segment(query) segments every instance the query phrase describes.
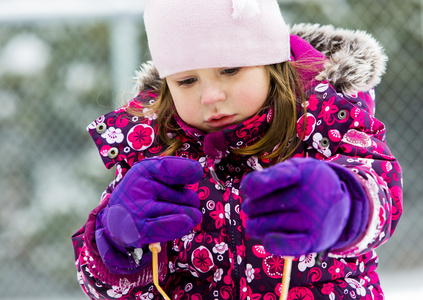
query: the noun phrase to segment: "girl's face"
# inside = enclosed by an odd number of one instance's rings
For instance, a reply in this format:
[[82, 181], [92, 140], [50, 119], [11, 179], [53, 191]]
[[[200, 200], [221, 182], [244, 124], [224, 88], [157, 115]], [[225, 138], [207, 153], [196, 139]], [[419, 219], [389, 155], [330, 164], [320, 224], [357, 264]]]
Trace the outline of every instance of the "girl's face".
[[166, 80], [178, 114], [186, 123], [207, 133], [219, 131], [223, 128], [232, 125], [238, 124], [252, 116], [261, 108], [267, 99], [269, 90], [269, 75], [264, 66], [256, 67], [222, 68], [216, 68], [198, 69], [179, 73], [166, 77]]

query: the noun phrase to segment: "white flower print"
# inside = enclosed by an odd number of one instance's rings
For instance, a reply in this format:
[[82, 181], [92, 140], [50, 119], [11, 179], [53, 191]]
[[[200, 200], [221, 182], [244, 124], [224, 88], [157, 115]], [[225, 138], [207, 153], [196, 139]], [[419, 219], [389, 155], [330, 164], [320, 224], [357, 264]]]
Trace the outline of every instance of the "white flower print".
[[124, 280], [120, 280], [119, 286], [112, 286], [112, 288], [107, 291], [107, 294], [111, 297], [115, 298], [119, 298], [127, 294], [133, 285], [133, 284], [130, 283], [128, 279], [122, 279]]
[[121, 297], [129, 292], [130, 286], [126, 285], [122, 285], [124, 286], [112, 286], [112, 289], [107, 290], [108, 297], [109, 296], [113, 298], [121, 298]]
[[219, 268], [221, 269], [217, 269], [214, 274], [214, 281], [217, 282], [221, 280], [222, 279], [223, 269]]
[[78, 271], [77, 274], [77, 279], [79, 283], [79, 284], [83, 285], [84, 284], [84, 280], [83, 276], [82, 271]]
[[331, 155], [331, 150], [328, 148], [330, 147], [325, 148], [321, 146], [321, 143], [320, 143], [323, 138], [323, 136], [319, 133], [317, 133], [313, 135], [313, 143], [312, 143], [314, 148], [327, 157], [330, 157]]
[[144, 116], [148, 118], [149, 120], [153, 120], [157, 119], [157, 115], [153, 110], [148, 108], [144, 108], [143, 111]]
[[360, 272], [364, 272], [365, 266], [364, 262], [360, 262], [359, 267]]
[[251, 264], [247, 264], [246, 267], [245, 273], [247, 278], [246, 278], [248, 283], [251, 283], [254, 279], [254, 273], [255, 271], [252, 265]]
[[173, 245], [172, 249], [177, 252], [180, 252], [181, 251], [181, 247], [177, 244], [174, 242]]
[[298, 269], [302, 272], [303, 272], [308, 268], [310, 268], [314, 266], [315, 264], [315, 257], [318, 255], [315, 253], [309, 253], [311, 254], [299, 256], [301, 257], [299, 259]]
[[344, 135], [342, 141], [349, 144], [357, 147], [366, 148], [371, 146], [372, 145], [372, 141], [371, 139], [366, 133], [358, 131], [354, 129], [350, 129]]
[[260, 171], [263, 170], [263, 167], [259, 164], [258, 159], [256, 156], [251, 156], [248, 160], [247, 162], [248, 166], [252, 168], [252, 169], [256, 171]]
[[96, 129], [97, 123], [94, 121], [87, 126], [87, 130], [94, 129]]
[[364, 164], [369, 167], [371, 168], [374, 161], [373, 159], [367, 158], [357, 158], [357, 161]]
[[181, 147], [181, 150], [184, 151], [188, 150], [190, 148], [190, 144], [188, 143], [183, 143]]
[[385, 237], [385, 233], [383, 231], [380, 235], [379, 240], [381, 240]]
[[106, 139], [107, 143], [111, 144], [114, 143], [118, 143], [122, 142], [124, 138], [124, 134], [123, 134], [121, 129], [119, 128], [110, 127], [100, 136], [105, 139]]
[[315, 88], [315, 91], [318, 92], [325, 92], [329, 87], [330, 86], [326, 83], [322, 83], [318, 84]]
[[169, 261], [168, 265], [169, 269], [169, 271], [170, 273], [174, 273], [175, 271], [175, 266], [173, 262]]
[[119, 182], [123, 177], [122, 172], [122, 168], [120, 164], [119, 163], [116, 167], [116, 181]]
[[88, 288], [89, 290], [91, 295], [95, 297], [97, 299], [99, 299], [99, 295], [93, 286], [89, 285], [88, 284]]
[[225, 216], [230, 222], [231, 220], [231, 218], [230, 205], [231, 204], [227, 203], [225, 205]]
[[361, 296], [365, 296], [366, 294], [366, 290], [361, 283], [354, 279], [350, 278], [345, 278], [345, 280], [349, 285], [355, 289], [357, 295]]
[[194, 238], [194, 233], [189, 233], [191, 234], [188, 234], [182, 237], [181, 239], [184, 243], [184, 247], [187, 248], [187, 246]]
[[198, 161], [202, 166], [203, 168], [207, 166], [207, 158], [205, 157], [200, 157], [198, 160]]
[[85, 270], [89, 275], [90, 277], [94, 277], [92, 273], [89, 269], [90, 268], [86, 267]]
[[222, 255], [228, 250], [228, 246], [225, 242], [221, 242], [221, 243], [215, 245], [212, 250], [215, 253], [217, 253]]
[[154, 294], [150, 292], [147, 292], [145, 293], [140, 296], [139, 297], [140, 300], [149, 300], [154, 298]]
[[186, 284], [184, 288], [185, 293], [186, 292], [190, 292], [188, 291], [192, 290], [193, 286], [194, 285], [190, 282]]

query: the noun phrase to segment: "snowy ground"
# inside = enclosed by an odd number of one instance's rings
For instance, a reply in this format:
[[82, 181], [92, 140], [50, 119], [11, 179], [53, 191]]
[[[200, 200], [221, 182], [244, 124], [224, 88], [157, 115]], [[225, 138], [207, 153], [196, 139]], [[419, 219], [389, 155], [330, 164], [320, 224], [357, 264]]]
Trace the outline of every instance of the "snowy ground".
[[422, 286], [423, 278], [423, 269], [414, 269], [416, 270], [404, 271], [400, 271], [393, 274], [383, 273], [379, 274], [382, 286], [384, 290], [386, 296], [385, 300], [423, 300], [423, 284]]
[[386, 296], [385, 300], [423, 300], [423, 284], [422, 286], [423, 278], [423, 269], [414, 269], [416, 270], [404, 271], [398, 271], [394, 274], [384, 273], [379, 274], [382, 286]]

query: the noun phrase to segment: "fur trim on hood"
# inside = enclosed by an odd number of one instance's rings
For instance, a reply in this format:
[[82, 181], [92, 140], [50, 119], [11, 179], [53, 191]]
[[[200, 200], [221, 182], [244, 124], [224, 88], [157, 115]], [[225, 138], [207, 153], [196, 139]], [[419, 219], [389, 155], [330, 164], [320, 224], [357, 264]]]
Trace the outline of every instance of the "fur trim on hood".
[[[325, 55], [328, 59], [324, 66], [324, 70], [315, 78], [320, 81], [326, 80], [337, 89], [346, 94], [354, 94], [360, 91], [366, 91], [374, 87], [379, 84], [386, 69], [387, 57], [384, 52], [383, 47], [369, 34], [363, 31], [356, 31], [344, 29], [335, 29], [332, 25], [306, 24], [303, 23], [292, 26], [291, 30], [291, 34], [297, 35], [309, 42], [313, 47]], [[152, 62], [150, 61], [141, 65], [140, 71], [136, 71], [136, 84], [135, 89], [136, 95], [142, 90], [149, 88], [160, 92], [162, 81]]]
[[335, 89], [347, 94], [354, 94], [360, 91], [367, 91], [380, 83], [382, 75], [385, 73], [386, 65], [388, 59], [384, 52], [383, 47], [369, 34], [363, 31], [357, 31], [342, 29], [336, 29], [330, 25], [321, 26], [318, 24], [297, 24], [292, 27], [291, 34], [297, 35], [301, 37], [311, 44], [314, 48], [324, 54], [328, 59], [324, 66], [324, 70], [315, 78], [320, 81], [327, 80]]

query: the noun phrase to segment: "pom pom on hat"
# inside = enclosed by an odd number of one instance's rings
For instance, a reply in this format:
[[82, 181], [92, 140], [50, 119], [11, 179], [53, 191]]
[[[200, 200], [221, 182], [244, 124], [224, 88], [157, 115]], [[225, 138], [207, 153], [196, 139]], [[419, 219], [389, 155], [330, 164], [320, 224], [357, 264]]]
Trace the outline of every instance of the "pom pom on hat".
[[144, 18], [150, 53], [154, 64], [161, 78], [177, 73], [195, 69], [208, 68], [254, 66], [274, 64], [289, 60], [290, 53], [289, 36], [289, 31], [282, 17], [278, 4], [276, 0], [147, 0]]

